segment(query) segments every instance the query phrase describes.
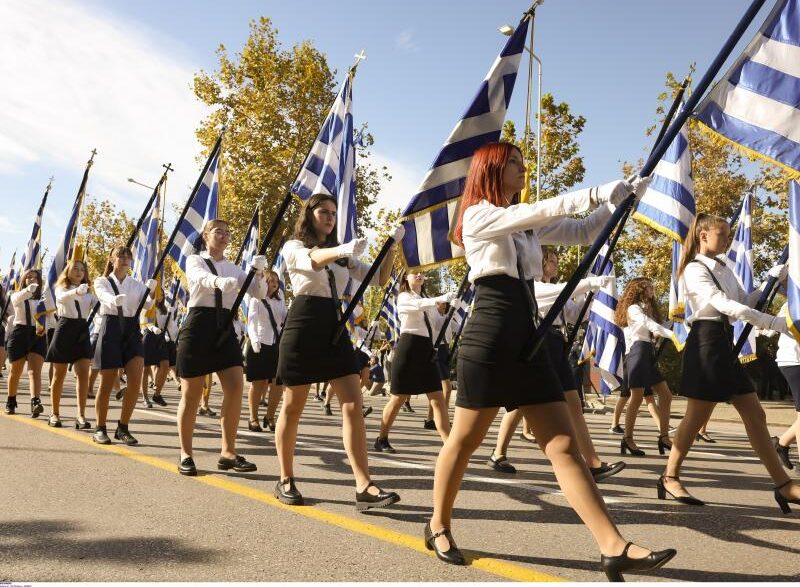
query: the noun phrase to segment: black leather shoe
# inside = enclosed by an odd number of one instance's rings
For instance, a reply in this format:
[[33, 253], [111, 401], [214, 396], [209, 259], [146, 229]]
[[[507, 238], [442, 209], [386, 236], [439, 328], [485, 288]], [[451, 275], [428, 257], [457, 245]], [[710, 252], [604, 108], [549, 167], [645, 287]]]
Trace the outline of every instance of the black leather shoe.
[[791, 499], [784, 497], [780, 492], [780, 490], [793, 482], [790, 479], [781, 485], [774, 488], [774, 497], [780, 508], [783, 513], [788, 514], [792, 512], [789, 506], [790, 503], [800, 505], [800, 499]]
[[434, 420], [425, 420], [423, 426], [424, 429], [429, 430], [437, 430], [436, 425]]
[[[293, 477], [289, 477], [278, 481], [274, 491], [274, 496], [282, 503], [297, 506], [304, 505], [304, 501], [302, 495], [296, 488]], [[289, 484], [289, 490], [284, 489], [284, 485]]]
[[104, 426], [98, 426], [95, 431], [92, 438], [94, 442], [98, 444], [105, 445], [111, 444], [111, 441], [107, 434], [106, 427]]
[[672, 449], [672, 443], [668, 444], [664, 441], [665, 437], [668, 441], [669, 439], [668, 434], [660, 435], [658, 437], [657, 447], [660, 455], [664, 455], [668, 451]]
[[372, 406], [368, 406], [365, 408], [363, 408], [362, 413], [362, 417], [366, 418], [369, 415], [373, 412], [373, 410]]
[[645, 456], [645, 452], [643, 450], [636, 448], [632, 448], [628, 443], [628, 437], [624, 437], [621, 441], [620, 446], [620, 454], [625, 455], [627, 450], [633, 456]]
[[15, 411], [17, 407], [16, 395], [8, 398], [5, 407], [5, 413], [11, 415], [15, 414]]
[[642, 558], [630, 558], [627, 553], [630, 547], [633, 543], [629, 542], [626, 545], [621, 555], [615, 556], [611, 556], [601, 555], [601, 566], [609, 581], [614, 582], [624, 582], [622, 572], [636, 571], [636, 572], [653, 570], [661, 567], [674, 557], [678, 552], [674, 549], [666, 549], [661, 551], [653, 552]]
[[509, 462], [505, 456], [496, 457], [493, 453], [488, 461], [487, 460], [487, 465], [491, 468], [499, 472], [510, 474], [514, 474], [517, 472], [515, 467]]
[[667, 490], [664, 484], [664, 479], [672, 479], [679, 480], [679, 477], [671, 477], [664, 475], [658, 478], [657, 487], [657, 491], [658, 499], [662, 500], [666, 500], [666, 495], [670, 495], [674, 499], [680, 503], [688, 505], [702, 506], [706, 504], [703, 501], [689, 495], [683, 496], [676, 496]]
[[114, 438], [120, 441], [129, 446], [133, 446], [138, 444], [138, 440], [129, 432], [128, 427], [120, 424], [115, 431]]
[[126, 386], [121, 386], [123, 387], [120, 387], [119, 391], [116, 392], [115, 397], [116, 400], [121, 400], [125, 393], [127, 388]]
[[248, 423], [248, 429], [253, 432], [263, 432], [263, 430], [259, 424], [257, 419]]
[[374, 444], [374, 449], [379, 452], [384, 452], [392, 454], [396, 453], [396, 450], [389, 444], [388, 438], [384, 438], [378, 437]]
[[[425, 523], [424, 535], [426, 548], [435, 552], [436, 556], [443, 562], [454, 565], [465, 565], [466, 561], [463, 555], [456, 545], [449, 530], [445, 528], [435, 533], [430, 529], [430, 522]], [[449, 543], [449, 549], [446, 551], [441, 551], [436, 545], [435, 539], [441, 536], [446, 537]]]
[[590, 471], [596, 483], [604, 480], [618, 473], [624, 469], [626, 465], [625, 462], [620, 461], [613, 463], [601, 463], [601, 467], [593, 468], [590, 467]]
[[36, 418], [43, 413], [44, 409], [41, 403], [41, 398], [35, 397], [31, 399], [31, 417]]
[[369, 509], [387, 507], [400, 501], [400, 496], [394, 492], [388, 492], [378, 489], [378, 493], [374, 495], [367, 490], [371, 487], [378, 487], [371, 481], [363, 492], [356, 492], [356, 511], [365, 511]]
[[257, 470], [256, 465], [247, 461], [244, 457], [238, 455], [233, 459], [229, 459], [222, 457], [219, 458], [217, 466], [219, 470], [227, 470], [232, 469], [237, 472], [253, 472]]
[[194, 462], [192, 457], [187, 457], [179, 462], [178, 470], [181, 475], [190, 476], [196, 476], [198, 473]]
[[154, 394], [151, 399], [152, 399], [152, 402], [160, 406], [165, 407], [168, 405], [167, 403], [160, 394]]
[[331, 416], [333, 415], [332, 412], [330, 405], [326, 404], [323, 405], [323, 410], [326, 416]]
[[716, 440], [712, 438], [706, 433], [698, 433], [696, 439], [697, 440], [701, 440], [707, 443], [716, 443]]
[[624, 429], [619, 425], [615, 425], [617, 426], [613, 426], [608, 430], [612, 433], [617, 434], [624, 434]]
[[262, 424], [262, 428], [265, 429], [269, 429], [270, 432], [275, 432], [275, 424], [269, 420], [268, 416], [264, 416]]
[[776, 451], [779, 456], [781, 461], [785, 468], [792, 470], [794, 467], [790, 459], [789, 453], [790, 447], [781, 445], [778, 437], [772, 437], [773, 445]]

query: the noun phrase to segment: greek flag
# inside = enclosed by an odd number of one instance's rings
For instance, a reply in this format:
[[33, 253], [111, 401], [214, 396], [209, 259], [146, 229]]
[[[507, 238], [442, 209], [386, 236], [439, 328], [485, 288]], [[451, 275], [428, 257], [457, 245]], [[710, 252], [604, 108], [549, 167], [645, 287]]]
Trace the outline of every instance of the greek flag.
[[219, 184], [218, 165], [221, 148], [221, 136], [211, 153], [207, 162], [205, 172], [200, 183], [195, 191], [189, 196], [191, 204], [186, 214], [179, 219], [179, 230], [168, 252], [178, 265], [181, 270], [185, 272], [187, 256], [195, 253], [195, 242], [200, 236], [204, 223], [209, 220], [217, 218], [218, 214]]
[[689, 334], [688, 323], [688, 319], [691, 315], [691, 309], [686, 301], [685, 288], [685, 281], [676, 279], [676, 274], [683, 248], [679, 241], [673, 239], [672, 244], [672, 269], [670, 285], [669, 308], [669, 318], [672, 322], [673, 340], [678, 351], [682, 351], [684, 347]]
[[700, 104], [696, 116], [698, 120], [725, 140], [732, 143], [748, 154], [773, 162], [796, 176], [800, 173], [800, 0], [779, 0], [756, 35], [740, 57]]
[[800, 341], [800, 184], [792, 180], [789, 184], [789, 245], [787, 289], [787, 296], [788, 306], [787, 321], [789, 328], [796, 340]]
[[141, 282], [147, 281], [152, 275], [157, 261], [159, 237], [162, 216], [161, 205], [161, 193], [159, 192], [156, 197], [136, 236], [133, 246], [134, 257], [133, 262], [133, 276]]
[[352, 82], [355, 70], [350, 70], [332, 107], [292, 188], [293, 192], [303, 201], [318, 193], [329, 194], [337, 199], [337, 237], [340, 243], [349, 241], [356, 237], [355, 178], [355, 154], [352, 109]]
[[2, 281], [2, 285], [3, 295], [6, 296], [8, 295], [10, 289], [16, 287], [16, 249], [12, 255], [10, 263], [8, 272], [3, 276]]
[[53, 258], [49, 268], [46, 280], [47, 283], [43, 293], [43, 298], [46, 310], [51, 311], [56, 311], [54, 288], [59, 276], [64, 269], [74, 247], [78, 230], [78, 222], [85, 192], [85, 182], [82, 184], [83, 190], [79, 190], [77, 195], [68, 221], [63, 239], [59, 243], [58, 248]]
[[[749, 191], [744, 197], [738, 225], [731, 245], [725, 259], [726, 264], [733, 270], [742, 289], [748, 294], [752, 293], [755, 289], [753, 282], [753, 251], [751, 226], [752, 216], [752, 196]], [[756, 359], [756, 334], [752, 330], [739, 355], [740, 362], [746, 363]], [[733, 337], [734, 345], [746, 325], [743, 321], [735, 321], [734, 326], [734, 333]]]
[[406, 230], [401, 249], [405, 265], [411, 268], [429, 269], [463, 256], [463, 249], [450, 242], [449, 235], [454, 226], [457, 207], [463, 190], [474, 151], [485, 144], [498, 141], [516, 79], [528, 28], [527, 15], [520, 23], [493, 64], [474, 98], [437, 155], [416, 193], [404, 211], [401, 219]]
[[687, 126], [685, 124], [653, 171], [651, 181], [645, 194], [639, 203], [633, 217], [674, 239], [683, 241], [696, 214], [696, 210], [691, 165], [691, 151], [689, 147]]
[[470, 312], [470, 308], [474, 298], [475, 292], [474, 284], [470, 284], [463, 297], [459, 300], [457, 309], [454, 314], [454, 318], [456, 322], [459, 332], [463, 329], [466, 320]]
[[20, 271], [17, 279], [21, 278], [25, 271], [32, 269], [41, 269], [41, 228], [44, 208], [52, 185], [49, 183], [39, 207], [34, 223], [31, 235], [27, 247], [22, 256]]
[[[625, 351], [625, 342], [623, 330], [615, 323], [615, 313], [619, 298], [615, 279], [607, 286], [597, 291], [590, 307], [587, 333], [581, 355], [583, 361], [591, 357], [595, 366], [600, 370], [601, 380], [601, 394], [608, 395], [620, 386], [623, 378], [623, 363]], [[615, 275], [613, 261], [609, 263], [601, 273], [600, 269], [608, 253], [608, 243], [605, 243], [593, 266], [591, 273], [595, 275]]]
[[399, 277], [391, 283], [384, 303], [379, 312], [379, 317], [381, 317], [387, 322], [386, 340], [394, 345], [399, 338], [400, 320], [396, 305], [397, 301], [397, 296], [399, 292]]
[[[258, 209], [256, 209], [246, 234], [242, 247], [242, 254], [240, 264], [240, 268], [246, 272], [253, 258], [258, 253], [259, 235], [259, 216]], [[246, 322], [248, 317], [249, 309], [248, 305], [243, 301], [240, 306]]]
[[279, 249], [278, 254], [275, 259], [273, 266], [273, 271], [278, 274], [279, 285], [280, 291], [285, 298], [286, 284], [286, 275], [287, 271], [284, 259]]

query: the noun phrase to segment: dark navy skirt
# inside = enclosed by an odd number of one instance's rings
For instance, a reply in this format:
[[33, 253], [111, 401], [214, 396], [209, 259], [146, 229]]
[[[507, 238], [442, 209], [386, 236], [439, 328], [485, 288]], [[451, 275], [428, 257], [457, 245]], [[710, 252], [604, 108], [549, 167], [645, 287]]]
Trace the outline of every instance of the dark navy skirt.
[[47, 355], [46, 339], [45, 335], [37, 336], [35, 326], [19, 325], [14, 325], [9, 333], [6, 347], [8, 359], [12, 362], [16, 361], [25, 357], [30, 353], [40, 354], [43, 358]]

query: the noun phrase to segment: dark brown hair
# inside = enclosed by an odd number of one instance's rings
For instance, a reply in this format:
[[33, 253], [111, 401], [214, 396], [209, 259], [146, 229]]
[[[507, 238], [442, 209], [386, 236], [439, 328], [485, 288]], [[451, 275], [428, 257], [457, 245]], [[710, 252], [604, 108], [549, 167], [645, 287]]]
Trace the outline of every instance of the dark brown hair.
[[36, 276], [38, 285], [39, 287], [37, 291], [36, 298], [37, 299], [41, 298], [43, 285], [42, 274], [41, 270], [35, 269], [29, 269], [23, 273], [22, 277], [19, 283], [21, 284], [21, 288], [25, 286], [26, 281], [29, 275], [33, 274]]
[[315, 194], [305, 201], [295, 224], [294, 229], [293, 238], [302, 242], [304, 246], [310, 248], [314, 247], [327, 248], [336, 246], [339, 244], [337, 239], [335, 227], [322, 243], [319, 242], [313, 223], [314, 222], [313, 213], [314, 209], [326, 201], [332, 202], [336, 207], [337, 203], [335, 197], [325, 194]]
[[118, 257], [123, 255], [128, 257], [133, 258], [133, 254], [130, 248], [125, 245], [117, 245], [110, 251], [109, 255], [103, 275], [107, 277], [113, 270], [113, 265], [114, 259]]
[[273, 270], [267, 270], [265, 273], [265, 278], [267, 281], [270, 276], [274, 276], [278, 282], [278, 286], [275, 291], [270, 297], [273, 299], [281, 299], [280, 290], [280, 278], [277, 272]]
[[[408, 292], [412, 291], [410, 286], [408, 282], [408, 277], [415, 274], [419, 274], [424, 272], [417, 270], [409, 270], [402, 278], [400, 282], [399, 288], [399, 292]], [[421, 297], [428, 297], [425, 289], [425, 284], [423, 283], [420, 293]]]

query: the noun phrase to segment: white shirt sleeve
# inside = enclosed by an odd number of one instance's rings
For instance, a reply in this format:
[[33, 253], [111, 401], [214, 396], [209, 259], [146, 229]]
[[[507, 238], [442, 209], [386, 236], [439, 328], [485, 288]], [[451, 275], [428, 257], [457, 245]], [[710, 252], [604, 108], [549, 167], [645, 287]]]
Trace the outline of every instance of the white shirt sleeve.
[[590, 215], [583, 219], [563, 218], [556, 220], [541, 228], [537, 232], [540, 242], [545, 244], [583, 245], [592, 244], [612, 214], [614, 207], [607, 203], [593, 211]]
[[398, 312], [409, 313], [435, 307], [436, 303], [435, 298], [417, 298], [404, 291], [399, 294], [397, 300], [397, 308]]
[[301, 271], [319, 271], [323, 268], [315, 269], [309, 253], [313, 250], [303, 246], [299, 241], [287, 241], [282, 250], [282, 254], [286, 263], [287, 268], [295, 269]]
[[109, 306], [115, 306], [115, 299], [116, 295], [111, 287], [107, 277], [97, 277], [94, 281], [94, 290], [100, 302]]
[[628, 307], [627, 312], [628, 321], [630, 325], [638, 324], [642, 324], [654, 335], [670, 339], [672, 336], [672, 332], [648, 316], [638, 304], [633, 304]]
[[203, 289], [215, 289], [215, 284], [216, 276], [210, 272], [202, 256], [198, 255], [191, 255], [187, 258], [186, 265], [186, 275], [190, 285], [193, 283], [199, 284]]
[[[348, 269], [352, 278], [363, 283], [371, 266], [357, 259], [352, 258], [348, 258]], [[369, 283], [372, 286], [379, 286], [380, 284], [379, 277], [380, 279], [380, 269], [378, 269]]]
[[66, 305], [69, 300], [78, 297], [77, 287], [70, 289], [66, 289], [62, 287], [55, 287], [55, 297], [58, 304]]

